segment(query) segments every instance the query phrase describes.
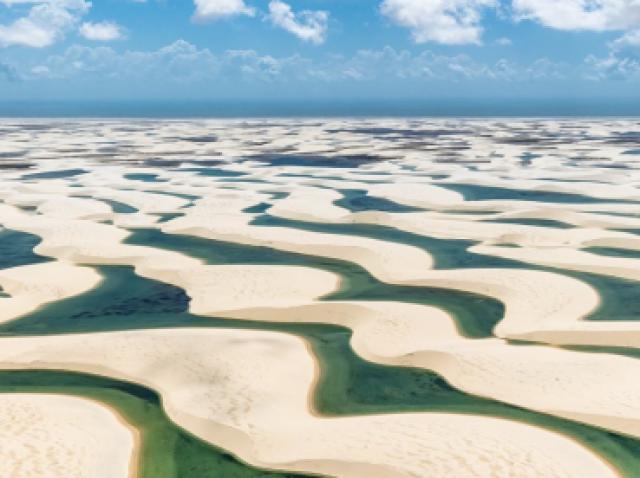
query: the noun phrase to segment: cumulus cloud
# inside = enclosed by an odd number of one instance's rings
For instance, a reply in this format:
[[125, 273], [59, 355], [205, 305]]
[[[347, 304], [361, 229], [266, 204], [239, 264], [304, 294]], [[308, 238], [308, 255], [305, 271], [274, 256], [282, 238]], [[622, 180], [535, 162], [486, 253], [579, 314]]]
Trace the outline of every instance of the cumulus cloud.
[[9, 24], [0, 24], [0, 46], [20, 45], [37, 48], [49, 46], [58, 41], [62, 40], [67, 32], [75, 28], [81, 16], [89, 10], [91, 4], [83, 0], [51, 0], [44, 2], [38, 2], [26, 0], [4, 0], [4, 4], [29, 3], [34, 4], [25, 16], [20, 18]]
[[279, 0], [270, 1], [269, 8], [269, 14], [264, 18], [271, 21], [273, 25], [280, 27], [293, 34], [305, 42], [310, 42], [316, 44], [321, 44], [325, 41], [327, 29], [327, 24], [329, 17], [329, 13], [325, 11], [312, 11], [306, 10], [298, 13], [294, 13], [289, 5]]
[[640, 63], [636, 59], [624, 57], [625, 58], [619, 58], [612, 54], [603, 58], [598, 58], [592, 55], [588, 56], [582, 69], [584, 78], [595, 81], [628, 81], [635, 82], [640, 81]]
[[359, 51], [353, 56], [329, 55], [314, 60], [297, 55], [277, 58], [269, 55], [261, 55], [252, 50], [231, 50], [217, 56], [207, 49], [200, 49], [185, 41], [181, 40], [162, 49], [150, 52], [130, 51], [119, 53], [106, 46], [92, 47], [76, 45], [69, 48], [61, 55], [51, 55], [42, 63], [33, 65], [23, 75], [26, 80], [109, 81], [169, 82], [210, 84], [215, 81], [217, 85], [243, 83], [296, 84], [372, 82], [385, 82], [389, 81], [425, 83], [439, 81], [460, 83], [478, 80], [513, 82], [562, 79], [572, 73], [570, 66], [543, 60], [524, 66], [504, 60], [493, 63], [480, 62], [467, 55], [439, 55], [429, 51], [417, 54], [386, 47], [380, 50]]
[[613, 56], [618, 56], [628, 57], [640, 59], [640, 29], [636, 29], [627, 32], [621, 37], [615, 40], [609, 44]]
[[196, 8], [196, 10], [192, 18], [193, 20], [198, 22], [222, 19], [240, 15], [255, 16], [255, 9], [246, 5], [243, 0], [194, 0]]
[[516, 20], [533, 20], [545, 26], [561, 30], [578, 31], [593, 31], [624, 30], [635, 27], [640, 26], [640, 1], [636, 0], [513, 0], [512, 5]]
[[84, 37], [89, 40], [98, 41], [112, 41], [120, 39], [124, 37], [124, 29], [116, 23], [106, 21], [98, 23], [85, 22], [79, 27], [78, 32]]
[[500, 38], [496, 40], [495, 40], [494, 44], [496, 45], [503, 46], [509, 46], [513, 45], [513, 43], [511, 39], [507, 38]]
[[500, 0], [384, 0], [381, 6], [381, 13], [387, 16], [396, 24], [410, 29], [415, 43], [433, 42], [445, 44], [480, 44], [483, 29], [480, 23], [483, 11], [488, 8], [496, 8]]

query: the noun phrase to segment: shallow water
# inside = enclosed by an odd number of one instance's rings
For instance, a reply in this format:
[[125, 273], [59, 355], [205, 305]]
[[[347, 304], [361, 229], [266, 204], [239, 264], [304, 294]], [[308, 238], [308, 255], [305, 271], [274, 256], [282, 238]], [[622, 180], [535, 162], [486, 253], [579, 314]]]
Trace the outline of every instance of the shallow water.
[[390, 200], [368, 195], [366, 190], [339, 190], [345, 197], [334, 202], [335, 205], [346, 209], [352, 213], [367, 211], [375, 211], [401, 213], [406, 212], [424, 212], [426, 209], [404, 205]]
[[[280, 324], [194, 316], [186, 311], [190, 300], [180, 288], [137, 276], [129, 266], [102, 266], [97, 268], [106, 278], [96, 289], [79, 296], [48, 305], [23, 318], [0, 326], [0, 335], [38, 335], [181, 327], [215, 327], [269, 330], [296, 334], [309, 341], [321, 366], [321, 376], [314, 397], [315, 408], [321, 413], [335, 416], [414, 411], [435, 411], [478, 414], [510, 418], [556, 430], [582, 442], [607, 458], [629, 478], [640, 476], [637, 458], [640, 454], [640, 441], [518, 408], [495, 401], [463, 393], [449, 386], [440, 376], [428, 370], [383, 366], [368, 362], [355, 355], [349, 344], [351, 333], [347, 328], [321, 324]], [[166, 420], [157, 405], [157, 398], [135, 386], [131, 388], [113, 380], [81, 377], [79, 381], [82, 393], [115, 407], [127, 418], [133, 416], [132, 423], [151, 433], [145, 453], [150, 467], [157, 463], [163, 474], [141, 476], [181, 478], [228, 476], [263, 476], [253, 468], [240, 466], [235, 460], [183, 432]], [[58, 372], [42, 371], [30, 378], [14, 379], [0, 372], [0, 391], [27, 391], [26, 385], [49, 392], [78, 394], [78, 383], [54, 376]], [[230, 466], [237, 475], [225, 474]]]
[[133, 231], [132, 235], [126, 239], [126, 243], [151, 246], [183, 253], [202, 260], [208, 264], [251, 264], [274, 265], [294, 265], [312, 267], [329, 271], [339, 275], [342, 280], [340, 290], [324, 299], [329, 300], [391, 300], [437, 306], [450, 312], [454, 315], [462, 332], [472, 337], [489, 337], [494, 326], [503, 317], [504, 307], [498, 300], [470, 293], [441, 288], [390, 285], [378, 280], [362, 267], [356, 264], [341, 260], [287, 252], [265, 247], [251, 246], [187, 236], [164, 234], [159, 231], [147, 229]]
[[303, 478], [310, 475], [303, 475], [265, 471], [246, 465], [232, 455], [201, 440], [174, 424], [166, 415], [161, 405], [160, 397], [152, 390], [136, 384], [93, 375], [59, 371], [46, 371], [31, 370], [27, 371], [0, 371], [0, 393], [40, 393], [68, 395], [97, 401], [116, 410], [120, 415], [140, 433], [140, 441], [139, 464], [136, 478]]
[[234, 171], [222, 169], [214, 168], [182, 168], [173, 171], [184, 172], [193, 172], [200, 176], [215, 177], [225, 177], [231, 178], [243, 176], [247, 175], [247, 173], [239, 171]]
[[493, 223], [497, 223], [512, 224], [533, 226], [540, 227], [549, 227], [559, 229], [570, 229], [575, 227], [574, 225], [559, 220], [541, 219], [517, 218], [509, 218], [507, 219], [492, 219], [484, 220], [481, 222]]
[[522, 190], [499, 187], [475, 185], [469, 184], [438, 183], [439, 186], [462, 194], [466, 201], [510, 200], [532, 201], [541, 202], [575, 204], [605, 204], [626, 203], [631, 202], [624, 200], [615, 200], [595, 198], [590, 196], [572, 193], [565, 193], [535, 190]]
[[[588, 320], [640, 320], [640, 282], [597, 274], [567, 270], [560, 267], [540, 266], [519, 261], [470, 252], [469, 248], [478, 243], [474, 241], [457, 239], [441, 239], [415, 234], [384, 226], [359, 224], [328, 224], [289, 220], [263, 214], [253, 221], [252, 225], [291, 227], [320, 233], [343, 234], [372, 238], [414, 246], [423, 249], [434, 258], [434, 269], [495, 268], [514, 268], [545, 271], [558, 273], [578, 279], [590, 285], [597, 290], [601, 297], [601, 305], [586, 318]], [[503, 317], [498, 317], [494, 313], [486, 319], [483, 330], [489, 337], [494, 325]], [[472, 331], [467, 330], [468, 318], [458, 324], [467, 335], [481, 338]], [[619, 256], [634, 257], [634, 251], [612, 249], [609, 251], [617, 251]], [[603, 248], [590, 248], [585, 251], [608, 250]], [[392, 300], [404, 301], [402, 296]], [[493, 320], [493, 326], [488, 325]]]
[[169, 181], [165, 179], [160, 179], [157, 174], [144, 174], [124, 174], [124, 179], [135, 181], [150, 182], [155, 182], [157, 183], [165, 182]]
[[2, 229], [0, 232], [0, 269], [6, 269], [15, 267], [41, 263], [50, 262], [52, 259], [36, 254], [33, 250], [41, 241], [41, 238], [38, 236], [8, 229]]
[[[626, 477], [640, 477], [640, 441], [458, 391], [436, 374], [426, 370], [379, 365], [360, 359], [349, 346], [351, 332], [346, 328], [321, 324], [284, 324], [201, 317], [188, 313], [189, 297], [180, 288], [137, 276], [130, 266], [99, 266], [98, 270], [106, 278], [97, 288], [82, 295], [47, 305], [27, 316], [0, 326], [0, 335], [9, 336], [55, 334], [179, 327], [221, 327], [280, 331], [300, 336], [309, 341], [321, 365], [321, 375], [314, 397], [315, 408], [322, 414], [335, 416], [416, 411], [435, 411], [477, 414], [509, 418], [544, 427], [571, 436], [605, 457]], [[34, 391], [72, 394], [96, 399], [117, 409], [135, 426], [142, 428], [145, 445], [141, 478], [184, 478], [294, 476], [263, 472], [240, 463], [231, 456], [182, 431], [164, 416], [155, 393], [138, 386], [103, 378], [63, 372], [0, 372], [0, 392]], [[361, 267], [347, 262], [193, 237], [165, 234], [155, 230], [136, 230], [126, 241], [131, 244], [141, 244], [182, 252], [211, 264], [282, 264], [311, 266], [340, 274], [344, 281], [340, 290], [326, 300], [396, 300], [435, 305], [449, 311], [457, 318], [459, 326], [471, 337], [489, 337], [494, 324], [501, 319], [505, 308], [498, 301], [447, 289], [393, 286], [379, 282]], [[357, 225], [330, 225], [284, 220], [265, 215], [256, 220], [258, 224], [298, 227], [319, 232], [346, 233], [395, 241], [424, 248], [434, 255], [438, 268], [469, 267], [512, 267], [533, 268], [518, 262], [466, 252], [472, 241], [434, 239], [379, 226]], [[25, 233], [22, 244], [26, 249], [39, 239]], [[619, 303], [619, 287], [614, 284], [612, 292]], [[22, 234], [4, 230], [0, 235], [0, 248], [3, 234]]]
[[68, 170], [62, 170], [27, 174], [22, 176], [19, 180], [31, 180], [54, 179], [60, 179], [73, 177], [84, 174], [88, 172], [82, 169], [72, 169]]

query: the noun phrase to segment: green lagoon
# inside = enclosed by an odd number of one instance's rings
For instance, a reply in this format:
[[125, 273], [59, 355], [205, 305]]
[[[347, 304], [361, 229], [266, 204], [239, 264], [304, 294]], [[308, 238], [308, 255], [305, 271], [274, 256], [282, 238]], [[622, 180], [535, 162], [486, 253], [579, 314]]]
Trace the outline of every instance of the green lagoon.
[[[467, 394], [453, 388], [440, 376], [427, 370], [384, 366], [368, 362], [355, 355], [349, 344], [351, 333], [347, 328], [320, 324], [268, 323], [196, 316], [188, 312], [189, 297], [180, 288], [137, 276], [129, 266], [99, 266], [98, 270], [105, 278], [99, 287], [82, 295], [45, 306], [30, 315], [0, 326], [0, 336], [20, 336], [184, 327], [213, 327], [270, 330], [294, 334], [309, 341], [321, 366], [321, 376], [314, 394], [315, 406], [320, 413], [330, 416], [415, 412], [445, 412], [468, 413], [509, 418], [555, 430], [580, 441], [613, 464], [625, 478], [640, 477], [640, 440], [512, 406], [493, 400]], [[141, 477], [180, 478], [295, 476], [299, 475], [268, 473], [243, 464], [232, 456], [193, 437], [169, 421], [162, 411], [159, 399], [155, 393], [143, 387], [106, 378], [65, 372], [30, 371], [0, 373], [0, 391], [58, 393], [94, 398], [116, 409], [142, 433], [144, 445], [141, 461]], [[395, 300], [441, 306], [455, 315], [462, 330], [472, 337], [487, 337], [504, 312], [502, 304], [492, 299], [445, 289], [387, 285], [376, 280], [362, 268], [347, 262], [277, 251], [269, 248], [246, 246], [178, 235], [167, 235], [154, 230], [138, 230], [126, 241], [131, 244], [143, 244], [187, 253], [210, 264], [279, 264], [306, 265], [336, 272], [343, 277], [342, 289], [325, 300]], [[503, 267], [502, 260], [465, 252], [464, 240], [456, 245], [446, 241], [450, 249], [435, 255], [437, 265], [439, 256], [460, 256], [440, 264], [455, 268], [461, 265]], [[422, 245], [432, 252], [437, 240]]]

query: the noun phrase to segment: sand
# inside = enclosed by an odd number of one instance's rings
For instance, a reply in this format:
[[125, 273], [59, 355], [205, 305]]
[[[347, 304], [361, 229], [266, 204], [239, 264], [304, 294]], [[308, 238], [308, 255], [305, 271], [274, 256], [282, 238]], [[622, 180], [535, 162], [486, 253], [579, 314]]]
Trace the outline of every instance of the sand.
[[571, 440], [532, 426], [494, 418], [437, 413], [328, 418], [317, 417], [309, 409], [308, 398], [315, 372], [313, 360], [301, 339], [278, 333], [217, 329], [177, 329], [50, 337], [0, 339], [0, 367], [4, 369], [51, 368], [88, 372], [134, 381], [156, 389], [162, 394], [164, 406], [171, 419], [193, 433], [236, 454], [244, 460], [255, 465], [297, 472], [328, 474], [332, 476], [388, 478], [414, 476], [450, 477], [452, 472], [461, 477], [474, 476], [523, 477], [545, 476], [610, 477], [616, 476], [601, 460]]
[[[12, 320], [44, 304], [96, 288], [101, 278], [90, 265], [113, 264], [134, 267], [137, 274], [181, 287], [191, 297], [190, 311], [198, 315], [246, 320], [336, 324], [353, 330], [352, 347], [364, 359], [386, 365], [416, 367], [435, 371], [461, 391], [640, 438], [637, 360], [609, 353], [577, 352], [546, 345], [640, 346], [640, 325], [632, 321], [594, 323], [584, 320], [601, 302], [596, 289], [562, 273], [569, 269], [639, 281], [638, 260], [623, 254], [640, 248], [638, 205], [640, 178], [637, 155], [622, 154], [634, 147], [618, 133], [632, 128], [627, 121], [510, 121], [508, 129], [498, 121], [354, 120], [322, 120], [164, 122], [60, 124], [34, 132], [9, 122], [0, 138], [0, 150], [8, 152], [10, 164], [28, 160], [35, 172], [55, 173], [50, 162], [64, 155], [68, 169], [79, 168], [87, 173], [70, 177], [21, 179], [24, 171], [0, 171], [0, 223], [7, 228], [35, 234], [44, 239], [35, 251], [56, 261], [1, 270], [0, 284], [10, 296], [1, 300], [0, 321]], [[68, 336], [0, 338], [0, 369], [46, 368], [89, 372], [137, 382], [157, 390], [172, 421], [255, 466], [341, 477], [605, 477], [616, 475], [594, 452], [555, 432], [504, 419], [448, 413], [414, 413], [332, 418], [317, 415], [310, 400], [318, 368], [305, 341], [282, 333], [217, 329], [179, 329]], [[503, 302], [507, 310], [489, 338], [473, 339], [463, 336], [453, 317], [438, 308], [393, 301], [322, 301], [343, 283], [335, 274], [312, 268], [283, 265], [207, 265], [183, 254], [122, 243], [135, 228], [156, 228], [167, 234], [188, 235], [347, 261], [365, 268], [379, 280], [396, 285], [453, 289], [491, 297]], [[521, 267], [438, 270], [430, 253], [413, 246], [343, 234], [317, 233], [291, 227], [252, 226], [259, 213], [246, 211], [260, 204], [273, 216], [307, 222], [376, 224], [438, 239], [471, 241], [469, 252], [518, 260]], [[425, 211], [352, 213], [337, 204], [350, 189]], [[446, 184], [466, 184], [505, 188], [505, 199], [466, 200]], [[585, 201], [550, 202], [509, 198], [509, 191], [552, 192], [584, 195]], [[583, 250], [590, 247], [616, 247], [623, 255], [618, 259]], [[85, 456], [79, 453], [60, 465], [68, 477]], [[217, 177], [199, 173], [200, 161], [216, 161]], [[555, 273], [527, 270], [529, 263], [554, 267]], [[133, 212], [117, 213], [107, 201], [129, 205]], [[537, 345], [523, 346], [507, 343], [508, 339], [536, 341]], [[534, 225], [494, 221], [556, 220]], [[185, 214], [161, 223], [159, 213]], [[64, 403], [45, 402], [51, 410], [64, 409]], [[8, 435], [31, 436], [13, 428]], [[106, 444], [100, 448], [115, 457]]]
[[132, 478], [136, 475], [130, 468], [134, 458], [134, 435], [110, 409], [88, 400], [60, 395], [9, 393], [0, 395], [0, 469], [5, 478], [39, 477], [46, 478], [70, 477], [79, 478]]
[[0, 270], [0, 285], [9, 297], [0, 297], [0, 323], [13, 320], [32, 311], [45, 304], [78, 295], [91, 290], [99, 284], [102, 278], [95, 270], [65, 262], [57, 261], [53, 262], [31, 265]]

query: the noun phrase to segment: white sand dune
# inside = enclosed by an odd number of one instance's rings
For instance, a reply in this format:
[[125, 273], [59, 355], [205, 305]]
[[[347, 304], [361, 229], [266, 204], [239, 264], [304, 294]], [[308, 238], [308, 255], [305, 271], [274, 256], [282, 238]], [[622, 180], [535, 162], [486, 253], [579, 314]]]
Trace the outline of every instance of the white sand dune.
[[[282, 287], [287, 285], [285, 277], [277, 282], [244, 288], [243, 284], [252, 284], [266, 276], [278, 276], [277, 267], [267, 266], [240, 267], [224, 266], [208, 268], [199, 275], [186, 271], [172, 276], [172, 283], [185, 288], [194, 299], [190, 310], [195, 314], [255, 320], [327, 323], [349, 327], [355, 331], [352, 343], [356, 352], [366, 359], [383, 364], [425, 368], [441, 373], [452, 385], [466, 392], [489, 397], [519, 406], [533, 409], [640, 436], [640, 406], [633, 405], [634, 385], [629, 388], [630, 374], [640, 372], [640, 362], [613, 355], [604, 358], [588, 354], [537, 347], [512, 346], [497, 339], [471, 340], [461, 336], [450, 316], [437, 308], [390, 302], [313, 302], [304, 304], [304, 299], [311, 300], [323, 293], [320, 281], [315, 289], [300, 290], [296, 297], [285, 294]], [[602, 386], [598, 394], [585, 394], [580, 390], [592, 387], [599, 381]], [[327, 277], [323, 292], [330, 291], [331, 279]], [[536, 312], [524, 307], [520, 312], [526, 311], [536, 318]], [[568, 401], [565, 395], [576, 393], [576, 398]], [[597, 371], [600, 366], [606, 367], [601, 374]], [[512, 325], [506, 319], [504, 328]], [[282, 269], [283, 276], [290, 275]], [[553, 282], [547, 286], [554, 289]]]
[[[186, 220], [182, 218], [170, 222], [163, 229], [169, 232], [194, 235], [346, 260], [359, 264], [384, 281], [397, 284], [457, 289], [497, 298], [506, 304], [506, 315], [494, 333], [502, 337], [531, 332], [543, 326], [547, 328], [553, 323], [578, 321], [594, 309], [599, 301], [597, 294], [588, 286], [574, 279], [551, 273], [516, 269], [480, 269], [437, 271], [431, 270], [431, 257], [418, 249], [386, 242], [331, 234], [321, 234], [287, 228], [253, 227], [248, 225], [244, 215], [230, 214], [208, 214], [206, 208], [195, 206], [193, 216], [189, 212]], [[180, 254], [147, 247], [120, 244], [129, 233], [116, 227], [87, 221], [52, 220], [41, 217], [35, 218], [10, 210], [6, 221], [10, 227], [40, 235], [44, 241], [35, 249], [41, 254], [85, 264], [119, 264], [136, 266], [137, 273], [158, 280], [175, 283], [186, 289], [189, 294], [198, 295], [196, 281], [176, 282], [175, 270], [192, 270], [201, 266], [200, 262]], [[316, 280], [312, 270], [301, 268], [282, 269], [296, 271], [293, 281]], [[224, 207], [237, 199], [231, 198], [220, 202], [211, 200], [206, 203], [215, 208]], [[335, 288], [335, 279], [329, 279], [330, 289], [319, 283], [320, 295], [328, 293]], [[272, 269], [275, 278], [280, 266]], [[232, 286], [242, 289], [242, 282]], [[312, 298], [301, 296], [303, 302]]]
[[[584, 213], [554, 209], [538, 209], [507, 213], [480, 215], [465, 215], [427, 212], [401, 213], [390, 213], [370, 211], [350, 214], [348, 210], [338, 207], [332, 203], [342, 196], [331, 190], [305, 188], [278, 202], [269, 209], [269, 214], [278, 217], [303, 221], [371, 224], [382, 225], [417, 234], [431, 237], [461, 239], [521, 245], [548, 246], [603, 246], [640, 249], [640, 238], [631, 233], [601, 230], [605, 228], [633, 229], [640, 228], [640, 219], [626, 217]], [[528, 218], [555, 220], [570, 223], [581, 227], [573, 229], [547, 227], [483, 221], [490, 219], [513, 219]], [[428, 190], [429, 185], [412, 186], [404, 184], [380, 185], [381, 190], [388, 190], [399, 196], [404, 194], [408, 198], [415, 194], [437, 195], [437, 191]], [[376, 188], [371, 188], [367, 193], [372, 196], [377, 195], [403, 204], [425, 206], [420, 201], [402, 200], [393, 195], [375, 194]], [[441, 201], [450, 200], [446, 194]], [[492, 212], [490, 207], [485, 212]]]
[[98, 285], [103, 278], [94, 269], [63, 262], [56, 261], [52, 262], [30, 265], [0, 270], [0, 285], [10, 297], [0, 297], [0, 323], [9, 321], [33, 311], [44, 304], [79, 295], [92, 289]]
[[50, 219], [42, 216], [32, 216], [11, 211], [4, 216], [4, 210], [0, 208], [0, 220], [8, 228], [41, 236], [43, 240], [34, 250], [39, 254], [84, 264], [113, 264], [139, 266], [143, 267], [147, 264], [154, 264], [158, 267], [169, 269], [199, 265], [200, 261], [173, 252], [161, 250], [150, 247], [121, 244], [130, 233], [113, 225], [103, 224], [85, 220]]
[[611, 276], [632, 280], [640, 281], [640, 259], [605, 256], [570, 248], [540, 248], [520, 247], [516, 248], [493, 246], [476, 246], [469, 249], [470, 252], [511, 259], [523, 262], [566, 269]]
[[231, 310], [239, 308], [263, 307], [265, 306], [286, 308], [303, 304], [330, 293], [339, 287], [339, 278], [331, 273], [307, 267], [240, 265], [222, 265], [220, 266], [207, 266], [169, 271], [162, 269], [146, 268], [143, 273], [145, 276], [173, 284], [185, 289], [192, 300], [190, 304], [190, 312], [203, 315], [212, 310]]
[[[496, 332], [500, 334], [534, 328], [540, 323], [551, 321], [577, 321], [596, 307], [599, 301], [598, 295], [592, 288], [577, 280], [557, 274], [519, 269], [479, 269], [431, 270], [429, 263], [417, 268], [419, 259], [424, 263], [419, 250], [386, 242], [333, 234], [323, 234], [289, 228], [250, 226], [244, 216], [208, 214], [197, 205], [193, 212], [201, 211], [193, 219], [190, 212], [183, 218], [171, 221], [161, 229], [165, 232], [192, 235], [214, 239], [268, 247], [293, 252], [330, 257], [357, 263], [383, 281], [396, 284], [457, 289], [497, 298], [507, 305], [506, 315]], [[539, 242], [534, 235], [530, 242]], [[381, 258], [375, 261], [373, 254]]]
[[473, 179], [467, 179], [464, 183], [482, 186], [498, 187], [523, 191], [531, 191], [554, 192], [583, 195], [588, 197], [609, 200], [640, 200], [640, 191], [631, 185], [623, 184], [608, 184], [596, 181], [563, 181], [559, 179], [552, 181], [544, 181], [532, 179], [502, 179], [486, 173], [484, 174], [476, 174]]
[[374, 239], [311, 232], [292, 228], [274, 227], [255, 227], [248, 224], [252, 217], [248, 215], [227, 214], [219, 215], [208, 213], [205, 205], [198, 204], [189, 210], [185, 216], [168, 222], [161, 230], [167, 233], [193, 235], [223, 241], [270, 247], [292, 252], [328, 257], [355, 262], [363, 265], [375, 275], [383, 280], [407, 280], [420, 277], [432, 267], [432, 260], [429, 254], [418, 248]]
[[640, 244], [640, 238], [630, 233], [617, 231], [610, 231], [597, 228], [581, 228], [569, 229], [502, 223], [493, 223], [477, 221], [459, 220], [455, 218], [439, 219], [431, 217], [427, 214], [417, 213], [404, 213], [400, 214], [388, 213], [367, 212], [354, 214], [352, 218], [354, 222], [368, 224], [377, 224], [396, 228], [405, 231], [417, 234], [446, 239], [464, 239], [477, 241], [540, 247], [561, 246], [568, 246], [579, 247], [585, 245], [591, 245], [605, 240]]
[[[24, 171], [0, 171], [0, 221], [5, 227], [39, 235], [43, 240], [36, 250], [59, 261], [0, 271], [0, 283], [11, 297], [0, 299], [0, 320], [14, 318], [42, 304], [89, 290], [101, 279], [93, 270], [75, 264], [116, 264], [133, 266], [139, 275], [179, 286], [191, 297], [190, 310], [196, 314], [247, 320], [328, 323], [353, 329], [353, 349], [368, 361], [434, 370], [461, 391], [640, 437], [637, 360], [607, 353], [584, 353], [540, 345], [520, 346], [507, 343], [506, 338], [560, 345], [640, 346], [640, 325], [631, 321], [599, 323], [582, 320], [600, 304], [597, 290], [561, 272], [570, 269], [639, 280], [637, 259], [603, 257], [580, 249], [588, 246], [640, 250], [640, 236], [610, 229], [640, 229], [637, 204], [619, 200], [640, 198], [640, 157], [623, 153], [633, 147], [619, 133], [630, 129], [628, 121], [511, 120], [507, 128], [500, 120], [454, 122], [430, 120], [298, 120], [266, 121], [124, 123], [119, 121], [57, 125], [34, 132], [8, 122], [0, 139], [0, 149], [35, 167], [27, 172], [53, 171], [50, 161], [75, 150], [64, 166], [90, 171], [75, 178], [19, 180]], [[470, 415], [420, 413], [334, 418], [316, 416], [308, 404], [316, 365], [302, 340], [287, 335], [243, 330], [186, 329], [69, 336], [0, 339], [0, 368], [49, 368], [92, 372], [139, 382], [159, 390], [170, 417], [186, 429], [256, 465], [290, 471], [352, 477], [604, 477], [617, 475], [592, 452], [566, 437], [517, 422]], [[123, 244], [129, 233], [122, 228], [147, 228], [352, 262], [363, 267], [380, 280], [397, 285], [453, 289], [492, 297], [505, 303], [505, 315], [493, 331], [496, 338], [469, 339], [450, 315], [434, 307], [388, 301], [318, 301], [344, 283], [336, 275], [309, 267], [245, 265], [206, 266], [191, 257], [150, 247]], [[264, 202], [270, 204], [269, 215], [302, 221], [377, 224], [429, 237], [475, 241], [469, 252], [520, 260], [522, 268], [433, 270], [433, 257], [419, 248], [355, 236], [316, 233], [288, 227], [260, 227], [249, 224], [257, 216], [243, 211]], [[446, 188], [447, 183], [475, 184], [518, 190], [579, 194], [608, 202], [549, 203], [517, 200], [465, 201], [462, 195]], [[408, 213], [363, 212], [354, 214], [336, 204], [345, 189], [361, 189], [368, 195], [432, 211]], [[573, 229], [492, 222], [501, 219], [544, 219], [579, 226]], [[237, 179], [196, 174], [200, 159], [221, 170], [247, 173]], [[117, 201], [139, 210], [135, 214], [115, 214], [105, 200]], [[124, 177], [128, 174], [156, 174], [166, 182], [145, 182]], [[302, 166], [269, 165], [280, 152]], [[177, 212], [186, 216], [162, 224], [154, 214]], [[556, 267], [557, 273], [526, 270], [527, 263]], [[37, 207], [28, 214], [6, 204]], [[331, 160], [344, 163], [340, 169], [319, 165]], [[194, 206], [178, 194], [199, 196]], [[538, 155], [526, 165], [525, 152]], [[105, 137], [115, 146], [104, 148]]]
[[[635, 217], [613, 216], [608, 214], [570, 211], [557, 209], [544, 208], [540, 209], [533, 209], [493, 214], [478, 218], [476, 215], [475, 219], [483, 220], [490, 219], [496, 220], [505, 219], [536, 219], [557, 221], [580, 227], [591, 228], [626, 229], [640, 229], [640, 218]], [[465, 217], [467, 219], [474, 220], [473, 214]]]
[[413, 184], [405, 182], [394, 183], [396, 184], [373, 185], [368, 188], [368, 194], [375, 197], [379, 197], [410, 206], [429, 208], [437, 208], [458, 205], [464, 201], [463, 196], [458, 193], [436, 185], [426, 184]]
[[405, 478], [409, 476], [458, 477], [531, 477], [543, 475], [550, 477], [614, 477], [615, 473], [599, 458], [572, 440], [536, 427], [495, 418], [437, 413], [417, 413], [337, 418], [320, 418], [311, 413], [308, 402], [309, 392], [315, 379], [315, 365], [304, 343], [300, 339], [277, 333], [216, 329], [179, 329], [49, 337], [1, 339], [0, 369], [50, 368], [89, 372], [137, 382], [156, 389], [162, 394], [164, 406], [171, 419], [193, 433], [236, 454], [244, 460], [255, 465], [297, 472], [326, 474], [339, 477]]
[[136, 476], [134, 467], [134, 434], [111, 410], [91, 401], [67, 396], [44, 394], [0, 393], [0, 469], [4, 478], [24, 478], [28, 477], [49, 478], [69, 477], [80, 478], [132, 478]]
[[331, 221], [338, 220], [349, 214], [349, 211], [332, 203], [344, 197], [341, 193], [329, 189], [311, 188], [296, 189], [287, 197], [278, 201], [269, 209], [269, 213], [275, 216], [291, 219], [313, 221]]
[[75, 219], [108, 217], [112, 212], [111, 207], [105, 203], [94, 199], [65, 197], [55, 197], [47, 200], [40, 204], [37, 209], [38, 212], [49, 217], [65, 219]]
[[175, 196], [164, 194], [146, 193], [141, 191], [127, 190], [119, 190], [110, 188], [96, 187], [82, 193], [98, 199], [106, 199], [119, 202], [135, 208], [142, 212], [149, 213], [171, 213], [189, 204], [188, 200]]

